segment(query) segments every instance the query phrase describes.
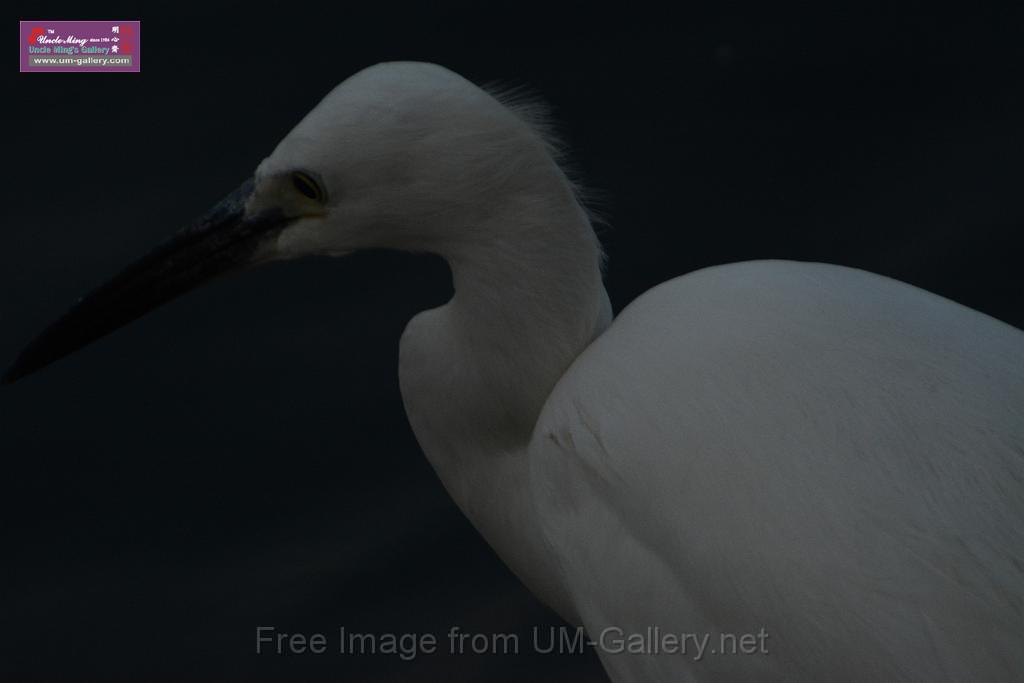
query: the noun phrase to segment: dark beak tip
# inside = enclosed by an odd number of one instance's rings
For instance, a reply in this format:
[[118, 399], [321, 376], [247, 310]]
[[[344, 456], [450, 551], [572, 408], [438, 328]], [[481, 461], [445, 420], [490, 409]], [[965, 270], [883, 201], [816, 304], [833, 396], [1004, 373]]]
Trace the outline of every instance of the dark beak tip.
[[52, 327], [35, 338], [22, 349], [0, 378], [0, 386], [11, 385], [44, 369], [53, 363], [69, 354], [74, 348], [65, 349], [52, 346], [53, 329], [61, 330], [59, 327]]
[[33, 366], [22, 357], [19, 357], [4, 373], [0, 379], [0, 386], [11, 385], [35, 372], [41, 368]]
[[268, 210], [255, 217], [245, 217], [245, 204], [253, 189], [253, 180], [249, 179], [196, 222], [86, 296], [27, 345], [0, 379], [0, 385], [9, 385], [46, 367], [144, 315], [154, 309], [215, 277], [227, 273], [252, 260], [263, 240], [283, 228], [287, 221], [281, 210]]

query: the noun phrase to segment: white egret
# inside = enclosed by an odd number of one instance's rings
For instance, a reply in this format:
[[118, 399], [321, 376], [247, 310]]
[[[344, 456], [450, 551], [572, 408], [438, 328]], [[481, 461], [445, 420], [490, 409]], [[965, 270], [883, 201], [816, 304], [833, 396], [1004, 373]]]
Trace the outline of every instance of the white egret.
[[453, 499], [502, 558], [536, 595], [571, 623], [584, 625], [613, 681], [1007, 681], [1024, 679], [1024, 333], [978, 312], [892, 279], [838, 266], [774, 261], [743, 263], [701, 270], [664, 283], [638, 298], [613, 321], [600, 270], [601, 251], [590, 222], [532, 110], [499, 99], [435, 64], [391, 63], [368, 68], [340, 84], [288, 134], [248, 181], [202, 220], [83, 300], [28, 347], [6, 377], [13, 382], [215, 275], [270, 260], [382, 247], [436, 253], [450, 264], [455, 292], [449, 303], [414, 317], [402, 336], [399, 367], [404, 406], [419, 442]]

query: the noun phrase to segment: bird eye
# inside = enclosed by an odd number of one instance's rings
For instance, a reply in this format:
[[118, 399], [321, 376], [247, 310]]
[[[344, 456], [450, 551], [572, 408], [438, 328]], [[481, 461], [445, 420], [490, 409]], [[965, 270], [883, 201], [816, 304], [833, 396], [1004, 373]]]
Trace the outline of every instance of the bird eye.
[[318, 183], [309, 174], [299, 171], [294, 171], [291, 176], [293, 185], [301, 194], [310, 199], [319, 202], [323, 202], [324, 194]]

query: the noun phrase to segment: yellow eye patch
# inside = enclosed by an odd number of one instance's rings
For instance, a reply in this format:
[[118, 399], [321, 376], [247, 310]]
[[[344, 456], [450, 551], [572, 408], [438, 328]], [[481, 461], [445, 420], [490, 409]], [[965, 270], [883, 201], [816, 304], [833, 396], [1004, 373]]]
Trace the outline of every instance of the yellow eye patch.
[[296, 190], [304, 196], [312, 200], [323, 203], [325, 199], [325, 194], [317, 181], [308, 174], [301, 171], [294, 171], [291, 175], [292, 183]]

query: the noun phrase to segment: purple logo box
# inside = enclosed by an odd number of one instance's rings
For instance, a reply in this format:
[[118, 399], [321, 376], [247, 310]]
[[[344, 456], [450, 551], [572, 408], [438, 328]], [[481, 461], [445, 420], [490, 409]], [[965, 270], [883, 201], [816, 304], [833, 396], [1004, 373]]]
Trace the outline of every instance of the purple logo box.
[[64, 21], [30, 20], [20, 22], [20, 72], [140, 72], [140, 21]]

